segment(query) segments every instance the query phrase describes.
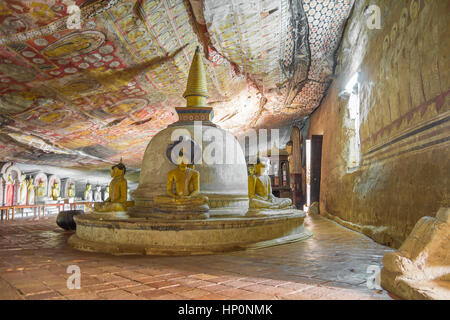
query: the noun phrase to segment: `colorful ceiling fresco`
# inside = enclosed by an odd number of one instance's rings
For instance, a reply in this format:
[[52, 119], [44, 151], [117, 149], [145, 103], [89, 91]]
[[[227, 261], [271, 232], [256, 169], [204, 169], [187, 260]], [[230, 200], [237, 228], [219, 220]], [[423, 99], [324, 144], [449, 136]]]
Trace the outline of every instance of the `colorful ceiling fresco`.
[[174, 108], [186, 105], [183, 97], [190, 64], [196, 46], [203, 48], [205, 66], [208, 76], [209, 104], [215, 111], [214, 123], [235, 133], [251, 128], [276, 127], [309, 114], [318, 106], [330, 82], [334, 69], [334, 53], [339, 45], [343, 28], [353, 5], [353, 0], [318, 1], [314, 0], [232, 0], [226, 1], [202, 0], [0, 0], [0, 161], [16, 161], [72, 167], [104, 168], [122, 158], [130, 167], [139, 168], [145, 148], [152, 136], [178, 119]]

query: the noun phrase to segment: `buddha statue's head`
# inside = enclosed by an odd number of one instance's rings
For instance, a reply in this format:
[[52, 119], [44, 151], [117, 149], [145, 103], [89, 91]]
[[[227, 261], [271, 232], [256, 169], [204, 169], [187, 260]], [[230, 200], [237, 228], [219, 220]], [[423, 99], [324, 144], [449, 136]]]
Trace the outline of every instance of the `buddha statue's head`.
[[28, 180], [28, 184], [31, 186], [32, 186], [34, 181], [33, 182], [33, 178], [31, 178]]
[[247, 167], [248, 175], [253, 175], [255, 172], [255, 167], [254, 165], [250, 165]]
[[261, 157], [260, 159], [259, 157], [255, 166], [255, 171], [257, 175], [267, 175], [270, 168], [270, 159]]
[[7, 180], [8, 182], [12, 182], [12, 176], [9, 174], [7, 178]]
[[54, 184], [54, 189], [58, 189], [59, 187], [59, 185], [56, 181]]
[[290, 155], [292, 155], [293, 149], [293, 143], [294, 142], [290, 141], [288, 143], [287, 141], [286, 148], [286, 152]]
[[126, 168], [124, 164], [122, 162], [122, 158], [119, 163], [111, 168], [111, 177], [113, 178], [122, 177], [124, 176], [126, 172]]
[[41, 181], [40, 180], [39, 185], [40, 188], [44, 188], [44, 183], [45, 182]]
[[181, 153], [180, 154], [178, 157], [177, 162], [178, 167], [181, 171], [185, 171], [188, 167], [192, 165], [188, 159]]
[[187, 136], [179, 136], [177, 140], [173, 143], [169, 144], [166, 150], [166, 155], [170, 162], [177, 166], [184, 171], [187, 168], [194, 169], [195, 164], [201, 159], [202, 155], [202, 150], [201, 146]]
[[86, 189], [87, 191], [91, 190], [91, 187], [93, 187], [89, 184], [86, 185]]

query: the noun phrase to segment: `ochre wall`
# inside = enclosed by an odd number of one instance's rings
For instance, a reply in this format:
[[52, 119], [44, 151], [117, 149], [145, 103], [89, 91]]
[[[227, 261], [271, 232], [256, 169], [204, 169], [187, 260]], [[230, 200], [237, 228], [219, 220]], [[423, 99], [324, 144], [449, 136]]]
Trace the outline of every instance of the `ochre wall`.
[[[381, 243], [395, 247], [399, 246], [422, 216], [434, 216], [440, 206], [449, 205], [450, 147], [449, 75], [450, 29], [449, 23], [450, 1], [446, 0], [413, 1], [409, 0], [379, 0], [375, 1], [356, 1], [352, 17], [348, 23], [338, 55], [337, 77], [319, 108], [311, 117], [309, 135], [324, 135], [323, 145], [320, 212], [349, 227], [364, 233]], [[348, 97], [338, 95], [342, 92], [351, 76], [360, 70], [361, 162], [356, 172], [347, 170], [348, 134], [346, 123], [348, 116]], [[380, 6], [382, 19], [381, 29], [368, 29], [366, 22], [369, 16], [363, 13], [366, 7], [373, 4]]]

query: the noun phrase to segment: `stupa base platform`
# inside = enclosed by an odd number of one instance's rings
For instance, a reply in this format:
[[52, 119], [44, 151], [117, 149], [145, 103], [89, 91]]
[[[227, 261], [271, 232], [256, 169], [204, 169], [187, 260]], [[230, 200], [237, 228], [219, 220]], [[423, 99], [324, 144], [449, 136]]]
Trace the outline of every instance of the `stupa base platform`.
[[69, 238], [68, 243], [71, 247], [82, 251], [107, 253], [115, 255], [200, 255], [215, 254], [243, 250], [252, 250], [304, 240], [311, 237], [312, 233], [304, 227], [304, 219], [306, 215], [303, 211], [292, 210], [290, 214], [274, 215], [269, 216], [214, 218], [202, 220], [170, 220], [135, 218], [131, 218], [124, 212], [118, 213], [86, 214], [74, 217], [77, 225], [76, 233]]

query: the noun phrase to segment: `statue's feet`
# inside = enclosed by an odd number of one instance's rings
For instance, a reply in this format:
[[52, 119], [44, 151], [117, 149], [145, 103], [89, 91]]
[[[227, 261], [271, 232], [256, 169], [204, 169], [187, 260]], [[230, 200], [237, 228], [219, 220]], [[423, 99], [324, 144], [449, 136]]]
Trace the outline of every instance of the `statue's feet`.
[[257, 199], [250, 199], [249, 206], [251, 209], [280, 210], [287, 209], [291, 209], [292, 207], [292, 203], [291, 199], [285, 198], [274, 198], [270, 200], [272, 201], [268, 201]]

